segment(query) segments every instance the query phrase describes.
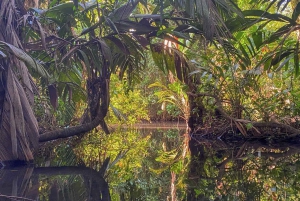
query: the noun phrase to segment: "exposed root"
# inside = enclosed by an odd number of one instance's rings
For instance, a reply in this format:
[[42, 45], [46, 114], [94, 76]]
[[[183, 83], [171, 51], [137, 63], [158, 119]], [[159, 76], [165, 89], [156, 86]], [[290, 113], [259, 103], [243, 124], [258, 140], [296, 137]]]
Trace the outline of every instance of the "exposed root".
[[288, 139], [293, 138], [300, 136], [300, 130], [295, 127], [288, 125], [286, 121], [284, 123], [278, 122], [280, 121], [273, 120], [269, 122], [258, 122], [235, 118], [231, 116], [223, 109], [221, 100], [217, 96], [206, 93], [200, 93], [198, 94], [188, 94], [195, 96], [206, 96], [214, 98], [215, 100], [216, 109], [221, 115], [224, 119], [220, 120], [221, 119], [214, 119], [213, 122], [209, 122], [209, 128], [205, 125], [195, 129], [192, 135], [202, 137], [206, 136], [220, 138], [226, 135], [236, 136], [237, 134], [241, 134], [242, 137], [246, 139], [257, 139], [273, 137], [284, 139]]

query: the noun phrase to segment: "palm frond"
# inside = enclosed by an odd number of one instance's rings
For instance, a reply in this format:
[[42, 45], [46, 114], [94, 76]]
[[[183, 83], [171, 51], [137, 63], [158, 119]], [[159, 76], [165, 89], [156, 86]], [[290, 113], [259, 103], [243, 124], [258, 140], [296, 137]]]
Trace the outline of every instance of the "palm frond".
[[129, 18], [129, 17], [132, 12], [136, 7], [139, 1], [138, 0], [136, 1], [130, 1], [127, 3], [121, 6], [120, 8], [116, 9], [111, 13], [110, 13], [108, 17], [114, 22], [121, 21], [123, 21]]
[[[1, 141], [0, 161], [5, 161], [18, 160], [29, 161], [33, 159], [32, 150], [38, 146], [38, 135], [39, 137], [37, 122], [32, 110], [31, 106], [33, 103], [33, 95], [35, 88], [32, 78], [28, 72], [28, 68], [36, 70], [43, 76], [49, 78], [49, 75], [45, 69], [22, 49], [22, 45], [19, 36], [19, 25], [18, 20], [21, 19], [20, 14], [25, 8], [14, 2], [16, 1], [8, 1], [0, 1], [0, 27], [0, 52], [1, 50], [0, 64], [2, 68], [1, 79], [2, 83], [1, 90], [4, 90], [4, 94], [5, 98], [1, 101], [0, 109], [2, 112], [0, 116], [0, 143]], [[16, 5], [19, 6], [17, 10]]]
[[10, 44], [3, 41], [0, 41], [0, 49], [1, 49], [14, 55], [19, 59], [26, 63], [27, 65], [37, 72], [43, 77], [49, 79], [50, 77], [49, 73], [47, 71], [41, 64], [34, 60], [31, 56], [26, 53], [21, 49], [15, 46]]
[[111, 104], [110, 105], [110, 106], [114, 114], [118, 119], [120, 121], [125, 120], [123, 121], [127, 121], [128, 120], [126, 116], [119, 110]]
[[183, 0], [172, 0], [171, 3], [178, 9], [185, 11], [190, 18], [195, 19], [197, 23], [200, 23], [202, 28], [199, 30], [202, 30], [204, 35], [206, 39], [211, 40], [215, 38], [221, 40], [222, 37], [231, 37], [231, 34], [225, 24], [226, 19], [233, 17], [235, 15], [242, 17], [243, 15], [241, 11], [233, 1], [229, 0], [225, 1], [221, 0], [199, 0], [195, 1]]

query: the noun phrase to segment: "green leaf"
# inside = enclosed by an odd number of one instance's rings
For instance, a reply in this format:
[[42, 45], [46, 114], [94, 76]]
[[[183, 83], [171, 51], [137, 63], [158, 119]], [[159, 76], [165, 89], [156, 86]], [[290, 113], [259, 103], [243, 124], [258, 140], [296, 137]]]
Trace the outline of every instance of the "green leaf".
[[285, 25], [280, 28], [274, 33], [271, 35], [267, 41], [264, 42], [267, 43], [271, 43], [277, 40], [282, 36], [288, 33], [290, 34], [292, 33], [291, 30], [293, 26], [294, 25], [288, 24], [286, 25]]
[[251, 123], [247, 123], [246, 125], [246, 129], [249, 130], [252, 128], [253, 128], [253, 124]]
[[244, 31], [240, 31], [236, 33], [238, 34], [235, 35], [235, 39], [238, 41], [243, 37], [244, 33]]
[[83, 29], [83, 30], [80, 34], [80, 36], [85, 34], [89, 33], [99, 27], [99, 25], [103, 22], [100, 21], [90, 27], [85, 29]]
[[280, 61], [288, 56], [293, 53], [293, 51], [288, 49], [288, 50], [281, 51], [277, 53], [276, 53], [271, 62], [272, 67], [273, 66], [277, 65]]
[[178, 25], [173, 31], [179, 32], [182, 33], [199, 33], [200, 31], [199, 29], [194, 26], [186, 24], [180, 24], [182, 25]]
[[182, 33], [177, 31], [171, 31], [171, 35], [173, 35], [179, 38], [185, 39], [186, 40], [190, 40], [190, 36], [187, 34]]
[[121, 50], [122, 53], [126, 55], [129, 55], [130, 53], [125, 43], [124, 43], [119, 39], [114, 36], [108, 36], [104, 38], [107, 39], [113, 42], [113, 44], [115, 44], [118, 49]]
[[263, 42], [263, 32], [261, 31], [257, 31], [259, 32], [255, 32], [252, 37], [256, 48], [257, 51], [261, 46]]
[[79, 49], [77, 51], [80, 53], [78, 55], [79, 57], [84, 63], [86, 67], [86, 69], [88, 72], [89, 75], [90, 73], [90, 66], [91, 68], [89, 60], [85, 52]]
[[66, 15], [64, 16], [70, 15], [74, 16], [74, 9], [73, 11], [74, 3], [72, 2], [68, 2], [66, 3], [62, 3], [56, 6], [50, 8], [41, 13], [41, 14], [46, 16], [47, 17], [59, 19], [60, 17], [60, 20], [69, 20], [66, 18], [61, 18], [61, 15]]
[[158, 29], [158, 27], [154, 27], [149, 25], [151, 24], [136, 23], [138, 22], [128, 21], [117, 21], [119, 22], [114, 22], [114, 26], [115, 25], [119, 32], [127, 32], [134, 33], [139, 35], [144, 34], [148, 34], [154, 31], [157, 31]]
[[148, 45], [150, 45], [150, 43], [148, 39], [143, 36], [138, 35], [134, 34], [132, 34], [133, 37], [142, 47], [147, 48]]
[[115, 33], [120, 34], [117, 27], [116, 27], [114, 23], [110, 18], [106, 17], [105, 18], [106, 22]]
[[270, 69], [271, 65], [272, 58], [268, 58], [264, 63], [264, 70], [267, 71]]
[[293, 55], [288, 56], [283, 62], [282, 61], [275, 71], [276, 72], [280, 71], [282, 68], [283, 67], [286, 65], [288, 65], [289, 61], [293, 58]]
[[295, 8], [292, 15], [292, 19], [296, 21], [297, 20], [300, 13], [300, 1]]
[[246, 66], [250, 65], [251, 61], [249, 56], [247, 52], [241, 43], [239, 43], [239, 48], [241, 51], [242, 55], [238, 54], [237, 56], [241, 59], [242, 59], [243, 62], [245, 66]]
[[138, 1], [129, 1], [129, 2], [119, 8], [115, 10], [111, 13], [110, 13], [108, 17], [114, 22], [120, 21], [128, 19], [130, 15], [135, 8], [138, 3]]
[[248, 42], [247, 47], [252, 57], [254, 57], [256, 53], [255, 50], [254, 44], [253, 43], [252, 38], [249, 37], [247, 38]]
[[253, 16], [258, 17], [263, 19], [263, 18], [272, 20], [276, 21], [287, 22], [291, 24], [296, 25], [297, 23], [292, 19], [284, 15], [280, 14], [272, 14], [263, 10], [245, 10], [247, 11], [243, 11], [244, 16]]
[[51, 3], [49, 5], [50, 8], [54, 6], [57, 2], [59, 0], [55, 0], [51, 1]]
[[110, 104], [110, 106], [114, 114], [118, 119], [120, 121], [124, 120], [127, 121], [128, 120], [126, 116], [119, 110], [117, 108]]
[[88, 11], [92, 9], [97, 7], [97, 1], [91, 0], [92, 1], [81, 3], [79, 1], [78, 5], [80, 5], [84, 10], [81, 12], [83, 13]]
[[111, 51], [109, 47], [103, 39], [98, 39], [99, 45], [100, 43], [101, 51], [101, 52], [106, 60], [111, 64], [112, 64], [112, 55]]
[[8, 43], [1, 41], [0, 40], [0, 45], [4, 46], [8, 48], [10, 53], [14, 54], [16, 57], [24, 62], [29, 66], [32, 68], [42, 76], [46, 78], [50, 78], [50, 76], [46, 70], [41, 64], [34, 60], [31, 56], [26, 53], [21, 49], [14, 46]]

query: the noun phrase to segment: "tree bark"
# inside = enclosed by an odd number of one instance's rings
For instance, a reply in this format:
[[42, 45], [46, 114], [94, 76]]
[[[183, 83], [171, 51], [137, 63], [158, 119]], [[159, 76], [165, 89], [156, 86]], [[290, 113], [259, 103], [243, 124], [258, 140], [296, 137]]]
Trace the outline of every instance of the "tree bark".
[[31, 82], [32, 79], [24, 62], [20, 60], [17, 53], [11, 50], [10, 45], [23, 50], [22, 43], [23, 39], [21, 33], [23, 29], [20, 26], [20, 20], [23, 14], [27, 13], [24, 7], [24, 0], [0, 0], [0, 41], [5, 44], [9, 44], [7, 46], [3, 45], [1, 50], [7, 57], [0, 57], [0, 114], [0, 136], [1, 140], [0, 145], [0, 161], [9, 161], [16, 160], [29, 161], [33, 160], [32, 150], [38, 146], [38, 124], [31, 107], [34, 99], [34, 89], [35, 85]]
[[188, 94], [188, 98], [190, 109], [190, 115], [188, 121], [188, 125], [190, 129], [190, 131], [192, 134], [197, 126], [202, 124], [203, 122], [203, 117], [205, 110], [204, 106], [202, 102], [202, 97], [194, 94], [197, 93], [197, 85], [201, 83], [197, 82], [195, 83], [188, 83], [187, 85], [189, 86], [190, 92], [186, 93]]
[[100, 113], [94, 120], [89, 123], [88, 123], [81, 125], [71, 127], [53, 131], [47, 132], [43, 134], [41, 134], [39, 138], [39, 142], [44, 142], [58, 139], [62, 138], [66, 138], [84, 133], [89, 131], [95, 128], [99, 125], [101, 125], [102, 128], [106, 134], [109, 134], [109, 130], [107, 125], [104, 120], [104, 116]]
[[99, 78], [92, 79], [87, 81], [88, 101], [89, 109], [86, 110], [90, 112], [90, 117], [92, 121], [85, 123], [81, 125], [65, 128], [44, 133], [39, 136], [39, 142], [44, 142], [58, 139], [62, 138], [66, 138], [84, 133], [90, 131], [100, 125], [105, 133], [108, 134], [110, 133], [107, 125], [104, 120], [105, 117], [108, 111], [109, 101], [110, 103], [109, 94], [109, 78], [97, 77]]

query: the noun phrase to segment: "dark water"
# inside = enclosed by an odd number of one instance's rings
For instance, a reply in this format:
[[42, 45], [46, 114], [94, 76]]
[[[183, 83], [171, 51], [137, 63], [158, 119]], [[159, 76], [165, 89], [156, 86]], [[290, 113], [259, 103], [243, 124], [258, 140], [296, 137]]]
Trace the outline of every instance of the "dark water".
[[4, 168], [0, 170], [0, 200], [83, 201], [120, 200], [147, 200], [151, 201], [168, 200], [172, 201], [179, 200], [284, 200], [300, 200], [300, 146], [292, 143], [258, 142], [246, 142], [236, 141], [226, 142], [219, 140], [196, 139], [186, 135], [184, 130], [163, 128], [163, 129], [118, 130], [110, 136], [95, 132], [79, 140], [70, 140], [64, 143], [50, 144], [36, 154], [35, 166], [29, 167]]

